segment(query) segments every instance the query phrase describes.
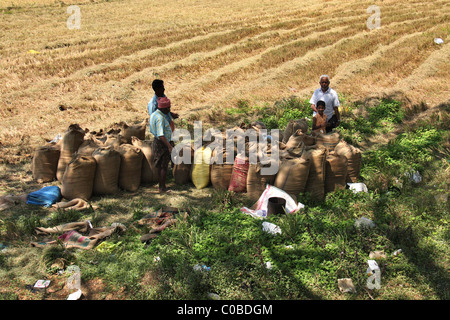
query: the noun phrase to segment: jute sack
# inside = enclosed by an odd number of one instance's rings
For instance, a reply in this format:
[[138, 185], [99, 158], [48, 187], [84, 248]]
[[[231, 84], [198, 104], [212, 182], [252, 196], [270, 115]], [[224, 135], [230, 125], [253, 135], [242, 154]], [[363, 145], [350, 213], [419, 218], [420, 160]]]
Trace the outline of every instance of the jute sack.
[[105, 194], [114, 194], [119, 192], [118, 182], [119, 180], [120, 163], [121, 159], [119, 152], [115, 150], [111, 145], [107, 147], [101, 147], [95, 150], [92, 155], [96, 161], [97, 165], [94, 180], [93, 193], [98, 195]]
[[298, 120], [290, 120], [284, 132], [282, 142], [286, 144], [289, 140], [290, 136], [299, 130], [300, 130], [304, 133], [307, 133], [308, 128], [308, 124], [306, 120], [304, 119], [300, 119]]
[[213, 149], [212, 156], [210, 175], [211, 183], [214, 189], [221, 190], [227, 190], [229, 186], [231, 178], [233, 167], [233, 163], [227, 162], [227, 155], [226, 148], [223, 148], [222, 153], [222, 161], [219, 161], [219, 152], [215, 152], [217, 151]]
[[56, 175], [60, 154], [60, 150], [58, 145], [50, 145], [42, 146], [36, 149], [33, 155], [32, 164], [32, 175], [33, 179], [40, 183], [50, 182], [56, 179]]
[[91, 156], [87, 156], [75, 155], [68, 165], [63, 176], [62, 182], [61, 193], [63, 197], [68, 200], [72, 200], [78, 198], [85, 200], [89, 200], [92, 196], [96, 167], [96, 160]]
[[132, 143], [132, 136], [134, 136], [141, 140], [145, 140], [145, 132], [148, 122], [149, 121], [145, 120], [138, 124], [132, 125], [130, 125], [130, 126], [125, 123], [122, 124], [121, 133], [122, 136], [125, 141], [125, 143], [130, 144]]
[[117, 133], [108, 133], [107, 132], [105, 141], [103, 145], [106, 146], [111, 146], [115, 149], [118, 150], [120, 145], [122, 144], [126, 144], [126, 140], [121, 134]]
[[153, 151], [152, 146], [153, 140], [141, 140], [135, 136], [131, 137], [132, 145], [140, 149], [143, 154], [141, 172], [141, 183], [144, 184], [157, 182], [158, 178], [156, 168], [153, 161], [154, 156], [153, 155]]
[[77, 154], [80, 155], [92, 156], [92, 154], [98, 147], [99, 149], [99, 144], [96, 143], [92, 137], [88, 139], [85, 139], [79, 147], [77, 151]]
[[272, 185], [274, 184], [276, 173], [272, 175], [261, 175], [261, 168], [264, 166], [260, 163], [252, 164], [252, 162], [249, 166], [247, 180], [247, 194], [248, 198], [254, 201], [257, 201], [266, 188], [266, 184]]
[[211, 156], [212, 150], [208, 147], [203, 146], [194, 151], [194, 160], [192, 165], [191, 174], [191, 180], [197, 189], [202, 189], [208, 186], [210, 182], [210, 166]]
[[326, 152], [326, 148], [319, 148], [315, 149], [312, 149], [304, 152], [302, 156], [306, 157], [310, 157], [311, 163], [307, 181], [305, 191], [309, 193], [314, 200], [323, 200], [325, 193], [325, 170]]
[[246, 192], [247, 184], [247, 178], [249, 166], [249, 158], [241, 155], [237, 155], [234, 162], [230, 182], [228, 187], [228, 191], [241, 192]]
[[[192, 165], [194, 157], [194, 152], [193, 148], [191, 144], [184, 144], [179, 146], [178, 156], [177, 154], [173, 159], [174, 163], [173, 170], [172, 169], [174, 180], [177, 185], [181, 185], [189, 183], [191, 180], [191, 173]], [[189, 155], [189, 163], [185, 163], [182, 159], [184, 159], [186, 155]]]
[[360, 149], [355, 147], [349, 144], [344, 140], [342, 140], [336, 145], [335, 149], [336, 153], [345, 157], [346, 157], [348, 161], [347, 166], [348, 171], [347, 172], [346, 182], [352, 183], [356, 183], [360, 177], [361, 161], [361, 153]]
[[134, 192], [137, 191], [141, 183], [141, 178], [142, 160], [144, 156], [140, 148], [134, 146], [130, 144], [123, 144], [119, 146], [118, 151], [121, 157], [119, 175], [119, 187], [126, 191]]
[[306, 134], [300, 129], [292, 133], [289, 139], [286, 143], [285, 145], [287, 149], [291, 148], [295, 148], [300, 146], [305, 143], [304, 142], [304, 141]]
[[59, 143], [60, 147], [60, 156], [58, 162], [58, 164], [56, 176], [58, 181], [62, 181], [64, 173], [65, 173], [66, 167], [84, 140], [85, 131], [77, 124], [73, 124], [68, 127], [68, 130], [64, 133], [62, 138]]
[[348, 162], [347, 158], [338, 154], [334, 151], [328, 153], [326, 157], [325, 174], [325, 193], [332, 192], [339, 189], [346, 189], [347, 164]]
[[285, 159], [281, 161], [279, 170], [277, 174], [274, 182], [274, 186], [278, 188], [283, 190], [290, 195], [295, 199], [297, 199], [298, 194], [305, 191], [307, 181], [311, 162], [309, 158], [301, 158]]
[[323, 134], [321, 133], [316, 136], [316, 145], [319, 147], [324, 147], [329, 151], [334, 151], [335, 146], [337, 145], [340, 140], [340, 134], [336, 132], [332, 132], [334, 133]]
[[303, 141], [306, 147], [307, 146], [312, 146], [316, 144], [316, 137], [313, 137], [315, 136], [305, 134]]

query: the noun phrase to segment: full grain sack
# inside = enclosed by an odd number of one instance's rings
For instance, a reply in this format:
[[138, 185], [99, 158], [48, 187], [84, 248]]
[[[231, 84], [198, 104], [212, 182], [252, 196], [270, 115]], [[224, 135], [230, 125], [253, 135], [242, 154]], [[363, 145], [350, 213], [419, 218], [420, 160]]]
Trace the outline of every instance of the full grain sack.
[[292, 148], [296, 148], [302, 146], [300, 145], [304, 145], [304, 141], [306, 134], [300, 129], [299, 129], [292, 134], [289, 139], [286, 143], [285, 145], [287, 149]]
[[93, 138], [91, 137], [92, 138], [85, 139], [79, 147], [77, 151], [77, 154], [80, 155], [92, 156], [92, 154], [98, 147], [99, 149], [99, 144], [95, 142]]
[[57, 172], [56, 176], [58, 181], [62, 181], [67, 165], [71, 161], [73, 157], [84, 140], [85, 131], [77, 124], [72, 124], [64, 134], [61, 141], [59, 142], [60, 148], [60, 155], [58, 163]]
[[308, 124], [306, 120], [304, 119], [300, 119], [298, 120], [290, 120], [284, 132], [282, 142], [286, 144], [291, 136], [293, 134], [299, 130], [300, 130], [304, 133], [307, 133], [308, 129]]
[[76, 198], [80, 198], [88, 201], [92, 197], [96, 166], [96, 160], [91, 156], [86, 156], [76, 155], [68, 164], [63, 177], [61, 191], [62, 197], [68, 200], [72, 200]]
[[122, 136], [125, 141], [125, 143], [130, 144], [132, 143], [132, 137], [134, 136], [141, 140], [145, 140], [145, 132], [148, 122], [149, 121], [145, 120], [140, 123], [135, 125], [128, 125], [125, 123], [122, 124], [121, 133]]
[[109, 194], [114, 194], [119, 192], [119, 188], [118, 184], [119, 178], [120, 164], [121, 158], [119, 152], [115, 150], [111, 145], [107, 147], [101, 147], [95, 150], [92, 155], [96, 161], [97, 165], [96, 170], [94, 181], [93, 193], [98, 195]]
[[[254, 201], [257, 201], [266, 188], [266, 184], [272, 185], [274, 184], [276, 173], [271, 175], [265, 175], [261, 174], [261, 168], [265, 166], [260, 163], [252, 164], [252, 162], [249, 166], [247, 180], [247, 194], [248, 198]], [[274, 160], [277, 161], [279, 160]]]
[[234, 163], [231, 177], [230, 182], [228, 187], [228, 191], [241, 192], [245, 193], [247, 189], [247, 178], [249, 166], [249, 158], [241, 155], [237, 155]]
[[311, 163], [307, 181], [305, 191], [306, 192], [310, 193], [312, 199], [320, 201], [324, 199], [325, 193], [325, 170], [326, 152], [326, 148], [319, 148], [315, 149], [312, 149], [304, 152], [302, 156], [306, 157], [310, 157]]
[[278, 188], [283, 190], [290, 195], [295, 199], [296, 199], [299, 194], [305, 191], [307, 181], [311, 162], [309, 158], [301, 158], [287, 159], [283, 159], [280, 164], [280, 167], [274, 182], [274, 186]]
[[321, 133], [316, 136], [316, 145], [319, 147], [323, 147], [327, 149], [327, 151], [334, 151], [335, 146], [337, 145], [340, 140], [340, 134], [336, 132], [332, 132], [334, 133], [323, 134]]
[[130, 144], [121, 144], [118, 151], [121, 157], [119, 175], [119, 187], [126, 191], [134, 192], [137, 191], [141, 183], [141, 178], [142, 160], [144, 156], [140, 148], [134, 146]]
[[194, 160], [192, 165], [191, 174], [191, 180], [197, 189], [202, 189], [208, 186], [210, 182], [210, 165], [212, 150], [208, 147], [203, 146], [199, 148], [194, 152]]
[[60, 153], [59, 145], [45, 145], [47, 146], [42, 146], [36, 149], [33, 155], [32, 164], [32, 175], [33, 179], [40, 183], [50, 182], [56, 179], [56, 175]]
[[360, 177], [361, 159], [361, 152], [359, 148], [357, 148], [343, 140], [342, 140], [335, 146], [335, 151], [340, 155], [346, 157], [348, 161], [347, 166], [347, 173], [346, 182], [351, 183], [356, 183]]
[[138, 147], [142, 151], [143, 155], [142, 161], [141, 176], [141, 183], [144, 184], [153, 183], [158, 181], [157, 171], [153, 161], [154, 157], [153, 155], [153, 151], [152, 147], [153, 139], [149, 140], [142, 140], [134, 136], [131, 139], [133, 146]]
[[[188, 144], [178, 145], [179, 149], [179, 154], [175, 156], [173, 160], [174, 162], [173, 171], [172, 169], [174, 179], [176, 184], [181, 185], [189, 183], [191, 180], [191, 173], [192, 165], [194, 157], [194, 151], [192, 145]], [[181, 160], [187, 157], [185, 156], [188, 155], [189, 159], [188, 163], [184, 163], [186, 162]]]
[[210, 175], [211, 183], [214, 189], [221, 190], [227, 190], [229, 186], [233, 169], [233, 162], [227, 162], [227, 155], [226, 148], [222, 148], [222, 156], [220, 160], [220, 153], [213, 149], [212, 155], [211, 168]]
[[348, 162], [347, 158], [343, 156], [338, 154], [334, 151], [328, 153], [326, 158], [325, 177], [325, 193], [332, 192], [339, 189], [345, 189], [346, 187], [347, 166], [347, 162]]

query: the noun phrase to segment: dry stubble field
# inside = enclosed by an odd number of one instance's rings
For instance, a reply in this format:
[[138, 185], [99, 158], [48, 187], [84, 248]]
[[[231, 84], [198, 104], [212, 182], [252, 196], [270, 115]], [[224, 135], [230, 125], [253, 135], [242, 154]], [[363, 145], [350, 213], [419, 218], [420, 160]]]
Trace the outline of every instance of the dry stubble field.
[[[449, 1], [364, 1], [288, 0], [284, 1], [252, 0], [168, 0], [163, 2], [138, 0], [84, 0], [72, 1], [40, 0], [0, 0], [0, 115], [2, 122], [0, 129], [0, 195], [36, 190], [40, 186], [32, 181], [30, 164], [33, 150], [67, 129], [70, 124], [77, 123], [84, 128], [99, 130], [121, 121], [129, 123], [140, 122], [148, 116], [146, 106], [152, 96], [151, 81], [157, 77], [165, 80], [167, 94], [172, 101], [174, 111], [191, 122], [195, 119], [210, 119], [207, 114], [214, 111], [219, 116], [224, 108], [235, 107], [240, 99], [249, 101], [250, 105], [272, 104], [276, 101], [294, 95], [307, 99], [318, 86], [318, 76], [329, 73], [334, 88], [348, 101], [364, 101], [373, 97], [393, 96], [405, 102], [407, 107], [423, 104], [429, 108], [448, 103], [450, 97], [448, 89], [450, 52], [449, 21], [450, 5]], [[67, 6], [77, 4], [81, 13], [81, 28], [72, 30], [67, 27]], [[370, 5], [380, 6], [380, 29], [370, 30], [365, 23], [372, 14], [366, 11]], [[439, 45], [434, 43], [434, 38], [442, 38], [445, 42]]]

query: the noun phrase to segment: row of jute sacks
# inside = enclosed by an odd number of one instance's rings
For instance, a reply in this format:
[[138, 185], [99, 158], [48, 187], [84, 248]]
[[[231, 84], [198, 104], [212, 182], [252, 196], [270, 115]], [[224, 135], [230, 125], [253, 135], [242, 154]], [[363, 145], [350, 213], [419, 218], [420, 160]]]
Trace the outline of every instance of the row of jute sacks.
[[[269, 176], [261, 174], [261, 167], [267, 165], [262, 163], [250, 163], [248, 155], [254, 151], [271, 155], [271, 143], [248, 142], [247, 129], [254, 129], [252, 133], [265, 128], [263, 123], [254, 123], [246, 128], [241, 126], [233, 129], [242, 134], [234, 138], [233, 162], [227, 162], [226, 137], [223, 133], [223, 163], [219, 164], [216, 150], [203, 146], [195, 151], [192, 144], [184, 144], [178, 155], [190, 154], [191, 162], [173, 165], [173, 175], [176, 184], [186, 184], [192, 182], [196, 188], [200, 189], [211, 185], [215, 188], [237, 192], [246, 192], [251, 199], [258, 199], [267, 184], [271, 184], [285, 191], [294, 197], [303, 192], [309, 192], [316, 199], [322, 199], [326, 193], [345, 187], [347, 182], [356, 182], [359, 176], [361, 152], [341, 139], [338, 133], [309, 135], [306, 120], [291, 120], [277, 142], [279, 148], [278, 173]], [[48, 182], [57, 180], [62, 183], [61, 192], [63, 197], [68, 200], [79, 198], [89, 200], [92, 195], [114, 194], [121, 190], [136, 192], [140, 185], [157, 182], [156, 172], [153, 165], [152, 140], [145, 140], [146, 120], [140, 124], [132, 126], [121, 123], [121, 129], [104, 132], [91, 132], [84, 130], [77, 124], [70, 126], [57, 143], [50, 143], [35, 150], [32, 162], [33, 178], [39, 182]], [[241, 139], [245, 139], [245, 152], [238, 156], [236, 147]]]
[[[218, 158], [217, 149], [212, 150], [207, 147], [202, 147], [194, 156], [194, 164], [191, 170], [191, 180], [197, 188], [204, 188], [211, 184], [215, 189], [219, 189], [237, 192], [245, 192], [249, 198], [255, 201], [259, 199], [267, 184], [272, 185], [283, 190], [296, 200], [300, 193], [308, 192], [315, 200], [322, 200], [328, 192], [332, 192], [338, 189], [345, 189], [348, 183], [355, 183], [359, 179], [361, 164], [361, 150], [342, 140], [338, 132], [314, 135], [308, 134], [308, 123], [303, 119], [298, 120], [291, 120], [284, 132], [276, 143], [278, 148], [278, 157], [270, 158], [272, 147], [271, 143], [245, 142], [245, 153], [239, 154], [235, 157], [233, 162], [226, 162], [227, 152], [225, 145], [221, 153], [223, 157], [222, 164], [217, 164]], [[260, 160], [262, 153], [269, 157], [269, 161], [252, 163], [249, 156], [252, 152], [257, 154]], [[262, 168], [273, 165], [273, 161], [277, 162], [278, 169], [274, 174], [264, 175]], [[258, 127], [252, 127], [258, 131]], [[232, 152], [236, 154], [236, 149]]]

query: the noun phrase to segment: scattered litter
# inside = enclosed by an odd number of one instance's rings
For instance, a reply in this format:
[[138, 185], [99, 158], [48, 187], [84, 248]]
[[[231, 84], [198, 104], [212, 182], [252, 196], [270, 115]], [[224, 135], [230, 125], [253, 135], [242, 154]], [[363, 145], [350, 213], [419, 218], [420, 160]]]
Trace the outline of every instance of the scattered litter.
[[59, 133], [53, 138], [54, 139], [48, 142], [50, 143], [57, 143], [62, 139], [62, 135]]
[[214, 300], [220, 300], [220, 296], [218, 294], [214, 293], [208, 293], [207, 296], [209, 299]]
[[270, 261], [266, 262], [266, 267], [269, 271], [270, 270], [272, 269], [272, 265]]
[[204, 270], [209, 271], [212, 269], [209, 267], [208, 267], [205, 265], [196, 264], [193, 268], [195, 271], [200, 271]]
[[96, 248], [97, 251], [104, 253], [108, 252], [109, 253], [115, 250], [122, 242], [120, 241], [116, 243], [114, 243], [107, 241], [103, 241], [103, 242], [99, 244]]
[[341, 279], [338, 279], [338, 284], [339, 290], [343, 293], [355, 293], [356, 291], [356, 290], [351, 279], [352, 278], [345, 278]]
[[79, 288], [78, 290], [72, 293], [68, 296], [67, 300], [79, 300], [81, 298], [82, 292]]
[[409, 171], [411, 172], [406, 172], [405, 175], [407, 177], [412, 181], [416, 183], [420, 183], [422, 181], [422, 177], [418, 171]]
[[40, 54], [40, 52], [32, 49], [28, 51], [28, 53], [33, 54]]
[[73, 289], [79, 290], [81, 287], [81, 272], [79, 267], [74, 265], [67, 267], [66, 273], [68, 276], [66, 284], [68, 289], [71, 290], [75, 290]]
[[394, 256], [398, 256], [402, 251], [402, 249], [397, 249], [399, 250], [394, 251], [392, 255]]
[[365, 217], [361, 217], [355, 221], [355, 227], [360, 228], [371, 228], [375, 227], [375, 223], [371, 220]]
[[380, 289], [381, 287], [381, 272], [375, 260], [369, 260], [367, 261], [369, 266], [366, 272], [367, 272], [368, 276], [369, 276], [367, 280], [367, 287], [370, 289]]
[[49, 286], [51, 281], [49, 280], [37, 280], [33, 287], [35, 289], [45, 289]]
[[384, 251], [372, 251], [374, 252], [370, 252], [369, 257], [370, 259], [374, 259], [376, 260], [381, 259], [385, 259], [386, 257], [386, 253], [385, 255]]
[[159, 256], [155, 256], [157, 257], [154, 257], [154, 260], [155, 262], [159, 262], [161, 260]]
[[350, 187], [348, 188], [354, 192], [352, 193], [364, 192], [368, 193], [368, 189], [367, 186], [363, 183], [348, 183], [346, 184]]
[[443, 39], [441, 38], [435, 38], [434, 41], [436, 44], [440, 44], [444, 43]]
[[367, 262], [369, 266], [366, 271], [369, 276], [373, 275], [378, 270], [380, 270], [378, 265], [376, 261], [374, 260], [368, 260]]
[[289, 249], [294, 249], [292, 245], [288, 245], [284, 248]]
[[7, 249], [7, 245], [5, 245], [2, 243], [0, 243], [0, 252], [5, 252], [9, 249]]
[[263, 231], [267, 232], [271, 234], [277, 234], [277, 233], [281, 234], [281, 231], [280, 227], [279, 227], [274, 224], [268, 222], [264, 222], [262, 223], [263, 227]]
[[438, 201], [447, 202], [448, 200], [448, 194], [438, 194], [440, 195], [436, 195], [434, 196], [437, 202]]

